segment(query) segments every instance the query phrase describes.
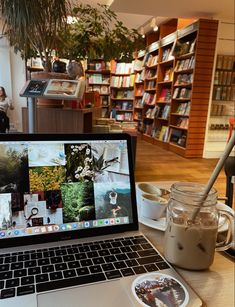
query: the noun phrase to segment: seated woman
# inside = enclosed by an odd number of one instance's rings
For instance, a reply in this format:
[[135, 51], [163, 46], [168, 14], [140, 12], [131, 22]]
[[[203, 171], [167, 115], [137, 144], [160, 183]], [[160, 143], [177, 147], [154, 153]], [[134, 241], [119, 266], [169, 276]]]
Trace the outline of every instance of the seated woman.
[[12, 110], [14, 109], [13, 103], [9, 97], [7, 97], [4, 87], [1, 87], [0, 85], [0, 133], [5, 133], [7, 132], [5, 131], [10, 129], [9, 121], [9, 117], [7, 115], [8, 108]]

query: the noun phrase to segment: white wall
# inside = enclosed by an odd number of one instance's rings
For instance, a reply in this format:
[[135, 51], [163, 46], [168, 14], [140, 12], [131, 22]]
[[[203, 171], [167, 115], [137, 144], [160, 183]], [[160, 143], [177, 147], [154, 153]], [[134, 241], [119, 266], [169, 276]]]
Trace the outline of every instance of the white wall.
[[[218, 54], [225, 55], [235, 55], [235, 22], [233, 21], [220, 20], [218, 30], [217, 42], [215, 60], [214, 67], [216, 64], [216, 58]], [[217, 141], [214, 142], [206, 140], [208, 139], [210, 119], [210, 110], [212, 102], [213, 80], [212, 81], [210, 105], [210, 107], [208, 113], [207, 128], [205, 140], [203, 157], [206, 158], [219, 158], [224, 150], [225, 147], [227, 142], [221, 142]], [[226, 132], [226, 136], [228, 136], [228, 132]]]
[[5, 38], [1, 38], [0, 41], [0, 86], [4, 87], [8, 96], [13, 100], [14, 106], [14, 110], [9, 110], [8, 115], [10, 118], [10, 122], [14, 124], [14, 126], [18, 131], [22, 131], [22, 121], [21, 108], [26, 105], [26, 98], [19, 97], [19, 93], [23, 86], [25, 82], [25, 73], [24, 62], [18, 54], [16, 55], [10, 46]]

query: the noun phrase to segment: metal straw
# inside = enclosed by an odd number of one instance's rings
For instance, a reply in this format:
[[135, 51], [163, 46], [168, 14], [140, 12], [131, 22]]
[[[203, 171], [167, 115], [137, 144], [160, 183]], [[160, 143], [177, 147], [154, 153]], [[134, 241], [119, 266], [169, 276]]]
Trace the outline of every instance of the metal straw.
[[208, 181], [202, 196], [201, 202], [199, 207], [193, 212], [192, 221], [194, 221], [201, 208], [209, 193], [219, 174], [223, 167], [226, 160], [230, 154], [235, 144], [235, 132], [234, 130], [229, 141], [226, 146], [224, 151], [217, 164], [215, 168]]

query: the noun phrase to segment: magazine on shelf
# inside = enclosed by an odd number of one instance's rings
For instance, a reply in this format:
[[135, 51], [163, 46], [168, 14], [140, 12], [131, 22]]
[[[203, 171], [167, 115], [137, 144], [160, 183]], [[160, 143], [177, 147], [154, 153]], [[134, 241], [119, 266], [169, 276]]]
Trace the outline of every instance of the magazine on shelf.
[[50, 96], [56, 98], [78, 98], [79, 94], [80, 86], [80, 81], [76, 80], [64, 80], [50, 79], [48, 85], [46, 88], [44, 94], [46, 96]]

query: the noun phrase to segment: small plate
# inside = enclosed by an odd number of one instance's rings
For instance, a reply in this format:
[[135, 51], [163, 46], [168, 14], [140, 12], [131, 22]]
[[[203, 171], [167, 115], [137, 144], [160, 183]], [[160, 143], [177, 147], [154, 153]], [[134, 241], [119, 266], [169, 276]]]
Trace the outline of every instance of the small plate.
[[[141, 216], [140, 209], [140, 204], [137, 204], [138, 214], [138, 218], [139, 222], [146, 226], [162, 231], [165, 231], [166, 229], [166, 218], [164, 217], [157, 220], [152, 219]], [[222, 232], [227, 231], [228, 227], [228, 224], [225, 218], [224, 217], [220, 217], [219, 222], [219, 227], [218, 232]], [[231, 208], [227, 209], [232, 212], [233, 212], [233, 209], [229, 209]], [[218, 203], [218, 207], [220, 207], [220, 203]]]

